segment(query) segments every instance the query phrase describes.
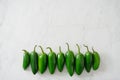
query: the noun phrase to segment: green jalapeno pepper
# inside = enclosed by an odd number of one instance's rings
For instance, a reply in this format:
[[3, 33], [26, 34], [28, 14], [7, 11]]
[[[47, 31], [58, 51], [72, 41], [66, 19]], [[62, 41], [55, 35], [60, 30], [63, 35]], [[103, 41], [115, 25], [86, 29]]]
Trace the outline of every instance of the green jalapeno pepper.
[[74, 55], [73, 50], [72, 52], [69, 48], [69, 44], [67, 43], [66, 42], [68, 49], [68, 50], [65, 55], [66, 61], [66, 67], [68, 72], [70, 76], [72, 76], [74, 72]]
[[59, 71], [61, 72], [63, 70], [64, 66], [65, 59], [64, 54], [61, 50], [61, 47], [59, 45], [59, 52], [57, 56], [57, 66]]
[[48, 47], [46, 48], [50, 50], [50, 51], [48, 55], [48, 67], [50, 74], [53, 74], [55, 72], [56, 66], [56, 61], [57, 63], [56, 58], [56, 56], [55, 51], [54, 53], [50, 47]]
[[31, 67], [33, 75], [34, 74], [36, 74], [38, 70], [38, 55], [36, 51], [35, 52], [35, 48], [38, 46], [36, 45], [35, 44], [34, 50], [31, 52], [30, 57]]
[[78, 53], [75, 58], [75, 70], [78, 75], [79, 75], [83, 72], [84, 68], [84, 55], [80, 52], [80, 48], [78, 44], [76, 44], [78, 48]]
[[42, 52], [42, 53], [38, 55], [38, 69], [41, 74], [43, 74], [47, 68], [47, 54], [43, 51], [42, 46], [39, 46]]
[[30, 63], [30, 55], [28, 51], [24, 50], [23, 49], [24, 53], [23, 60], [23, 65], [22, 65], [24, 70], [26, 70], [28, 67]]
[[88, 46], [84, 45], [87, 49], [87, 52], [85, 54], [85, 60], [84, 58], [85, 62], [85, 68], [87, 72], [90, 72], [92, 65], [92, 52], [89, 51]]
[[97, 70], [99, 68], [100, 62], [100, 57], [98, 52], [96, 52], [92, 47], [93, 52], [92, 56], [93, 54], [93, 70]]

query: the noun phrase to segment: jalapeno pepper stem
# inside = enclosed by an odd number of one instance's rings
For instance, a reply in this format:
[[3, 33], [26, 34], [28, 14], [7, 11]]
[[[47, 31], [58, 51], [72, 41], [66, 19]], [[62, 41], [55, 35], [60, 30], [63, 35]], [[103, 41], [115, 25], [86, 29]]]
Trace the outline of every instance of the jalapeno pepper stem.
[[59, 46], [59, 48], [60, 54], [62, 51], [61, 50], [61, 46]]
[[80, 53], [80, 48], [78, 44], [75, 45], [78, 47], [78, 53]]
[[50, 52], [53, 52], [51, 48], [52, 47], [48, 47], [46, 48], [50, 50]]
[[43, 46], [39, 46], [42, 52], [43, 54], [44, 52], [44, 51], [42, 47]]
[[37, 46], [36, 44], [34, 47], [34, 53]]
[[94, 48], [92, 46], [92, 51], [95, 52]]
[[83, 46], [86, 47], [88, 52], [89, 52], [89, 50], [88, 45], [87, 47], [84, 43]]
[[68, 48], [68, 52], [70, 49], [69, 48], [69, 44], [67, 42], [66, 44]]
[[24, 53], [28, 53], [28, 51], [23, 49], [22, 51], [24, 51]]

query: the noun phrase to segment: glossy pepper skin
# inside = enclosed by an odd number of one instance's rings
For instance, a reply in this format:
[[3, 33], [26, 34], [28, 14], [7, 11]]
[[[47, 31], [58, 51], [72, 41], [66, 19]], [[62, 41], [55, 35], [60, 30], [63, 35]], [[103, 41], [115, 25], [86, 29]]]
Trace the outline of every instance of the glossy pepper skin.
[[36, 51], [35, 50], [35, 49], [37, 46], [36, 44], [34, 48], [34, 49], [31, 53], [30, 56], [31, 68], [33, 74], [35, 75], [37, 73], [38, 69], [38, 55]]
[[93, 55], [93, 70], [97, 70], [99, 68], [100, 62], [100, 57], [98, 52], [96, 52], [92, 47], [93, 52], [92, 57]]
[[23, 61], [23, 65], [22, 65], [24, 70], [26, 70], [28, 67], [30, 63], [30, 55], [28, 51], [24, 50], [21, 51], [24, 51]]
[[83, 45], [87, 48], [87, 52], [85, 54], [85, 60], [84, 58], [85, 62], [85, 65], [84, 63], [86, 71], [89, 73], [91, 69], [92, 65], [92, 52], [89, 51], [88, 46]]
[[78, 75], [79, 75], [83, 72], [84, 68], [84, 55], [80, 52], [80, 48], [78, 44], [76, 44], [78, 48], [78, 53], [75, 57], [75, 70]]
[[41, 74], [43, 74], [47, 68], [47, 54], [43, 51], [42, 46], [39, 46], [42, 52], [42, 53], [38, 55], [38, 69]]
[[54, 53], [50, 47], [48, 47], [46, 48], [50, 50], [50, 51], [48, 55], [48, 67], [50, 74], [53, 74], [55, 72], [56, 66], [56, 61], [57, 63], [56, 58], [56, 56], [55, 51]]
[[61, 50], [61, 47], [59, 47], [59, 52], [57, 56], [57, 66], [59, 71], [62, 72], [62, 71], [64, 67], [65, 58], [64, 54]]
[[73, 50], [72, 52], [69, 48], [69, 44], [67, 43], [66, 42], [68, 49], [68, 50], [65, 55], [66, 61], [66, 67], [68, 72], [70, 76], [72, 76], [74, 72], [74, 55]]

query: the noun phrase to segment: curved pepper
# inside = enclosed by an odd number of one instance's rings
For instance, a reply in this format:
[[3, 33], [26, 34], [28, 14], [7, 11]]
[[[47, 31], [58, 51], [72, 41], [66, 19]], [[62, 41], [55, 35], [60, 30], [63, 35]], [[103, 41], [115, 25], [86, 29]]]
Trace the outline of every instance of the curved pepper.
[[88, 46], [83, 45], [87, 48], [87, 52], [85, 54], [85, 68], [87, 72], [90, 72], [92, 65], [92, 52], [89, 51]]
[[43, 51], [42, 46], [39, 46], [42, 52], [42, 53], [38, 55], [38, 69], [41, 74], [43, 74], [47, 68], [47, 54]]
[[50, 50], [50, 51], [48, 55], [48, 67], [50, 74], [53, 74], [55, 72], [56, 64], [57, 60], [56, 62], [56, 56], [55, 51], [54, 53], [50, 47], [48, 47], [46, 48]]
[[35, 44], [34, 50], [31, 52], [30, 57], [31, 67], [33, 75], [34, 74], [36, 74], [38, 70], [38, 55], [36, 51], [35, 52], [35, 48], [38, 46], [36, 45]]
[[72, 52], [69, 48], [69, 44], [67, 43], [66, 43], [68, 48], [68, 52], [67, 50], [65, 57], [66, 57], [66, 67], [68, 72], [70, 76], [72, 76], [74, 72], [74, 55], [73, 50]]
[[76, 44], [78, 48], [78, 53], [75, 58], [75, 70], [78, 75], [79, 75], [83, 72], [84, 68], [84, 55], [80, 52], [80, 48], [78, 44]]
[[92, 47], [93, 52], [92, 56], [93, 54], [93, 70], [97, 70], [99, 68], [100, 62], [100, 57], [98, 53], [99, 52], [96, 52]]
[[57, 56], [57, 66], [59, 71], [62, 72], [63, 68], [64, 68], [64, 64], [65, 60], [64, 54], [61, 50], [61, 47], [59, 45], [59, 52]]
[[23, 65], [22, 65], [24, 70], [26, 70], [28, 67], [30, 63], [30, 55], [28, 51], [24, 50], [21, 51], [24, 51], [23, 61]]

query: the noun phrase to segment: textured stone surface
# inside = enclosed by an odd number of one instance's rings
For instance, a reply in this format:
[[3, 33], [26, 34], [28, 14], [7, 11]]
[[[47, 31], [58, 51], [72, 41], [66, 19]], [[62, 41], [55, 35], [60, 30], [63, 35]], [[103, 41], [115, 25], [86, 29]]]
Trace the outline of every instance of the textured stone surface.
[[[119, 77], [120, 71], [120, 61], [119, 63], [120, 57], [120, 53], [119, 51], [120, 45], [120, 1], [118, 0], [63, 0], [0, 0], [0, 79], [3, 80], [58, 80], [111, 80], [120, 80], [120, 75]], [[92, 70], [89, 74], [85, 71], [79, 76], [78, 77], [75, 73], [71, 78], [64, 67], [64, 72], [60, 73], [56, 68], [55, 74], [54, 75], [50, 75], [48, 70], [42, 75], [38, 73], [35, 75], [33, 75], [29, 67], [27, 71], [24, 71], [21, 66], [22, 62], [22, 57], [23, 55], [21, 50], [24, 49], [28, 49], [26, 50], [32, 51], [35, 44], [40, 45], [42, 45], [45, 50], [48, 54], [48, 50], [45, 49], [47, 46], [51, 46], [55, 52], [58, 52], [58, 47], [60, 44], [64, 53], [67, 49], [65, 44], [67, 41], [70, 45], [70, 48], [75, 52], [77, 52], [77, 48], [75, 44], [77, 43], [81, 45], [81, 51], [83, 54], [86, 50], [82, 45], [83, 44], [89, 45], [90, 50], [92, 46], [100, 53], [101, 57], [101, 64], [99, 70], [95, 71]], [[40, 50], [38, 47], [37, 51], [40, 52]]]

